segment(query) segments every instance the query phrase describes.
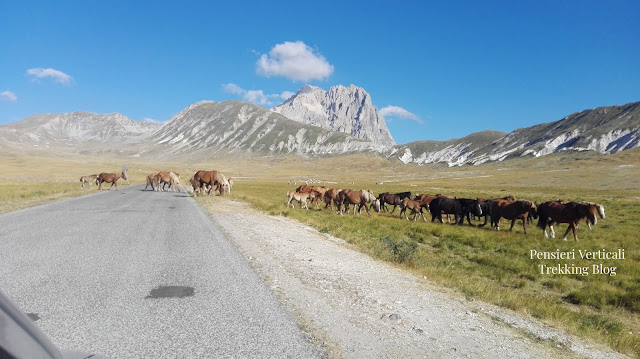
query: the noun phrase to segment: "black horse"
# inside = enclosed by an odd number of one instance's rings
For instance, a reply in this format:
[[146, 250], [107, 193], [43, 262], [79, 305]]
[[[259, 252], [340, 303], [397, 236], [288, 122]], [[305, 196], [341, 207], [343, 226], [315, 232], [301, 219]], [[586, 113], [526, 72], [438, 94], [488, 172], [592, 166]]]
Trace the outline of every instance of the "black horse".
[[455, 223], [462, 225], [465, 217], [466, 217], [469, 224], [471, 225], [470, 215], [481, 216], [482, 212], [479, 201], [474, 199], [462, 199], [442, 197], [438, 197], [431, 201], [429, 205], [429, 209], [432, 216], [432, 222], [438, 219], [440, 223], [443, 223], [442, 218], [442, 214], [454, 214], [455, 218]]

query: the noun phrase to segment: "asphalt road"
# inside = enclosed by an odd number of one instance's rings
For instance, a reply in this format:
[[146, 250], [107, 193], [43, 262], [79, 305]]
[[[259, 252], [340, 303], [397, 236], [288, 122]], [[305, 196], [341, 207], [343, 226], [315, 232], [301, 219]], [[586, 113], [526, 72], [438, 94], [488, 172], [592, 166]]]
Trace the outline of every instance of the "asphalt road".
[[215, 357], [268, 358], [310, 358], [318, 355], [275, 296], [221, 231], [189, 196], [183, 193], [142, 191], [143, 186], [123, 187], [118, 191], [105, 191], [82, 197], [0, 215], [0, 289], [22, 309], [36, 320], [36, 324], [60, 347], [97, 353], [117, 358], [211, 358]]

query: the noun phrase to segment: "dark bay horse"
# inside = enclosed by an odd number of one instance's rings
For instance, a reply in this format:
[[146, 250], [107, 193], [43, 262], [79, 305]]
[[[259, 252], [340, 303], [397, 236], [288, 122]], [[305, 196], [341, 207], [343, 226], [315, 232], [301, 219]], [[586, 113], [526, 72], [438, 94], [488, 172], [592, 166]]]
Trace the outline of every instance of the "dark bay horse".
[[121, 178], [125, 179], [123, 180], [128, 180], [127, 176], [127, 172], [124, 168], [123, 170], [120, 174], [112, 173], [100, 173], [97, 178], [97, 181], [99, 185], [98, 190], [101, 190], [102, 183], [106, 182], [107, 183], [111, 183], [109, 190], [115, 185], [116, 190], [118, 189], [117, 185], [117, 181]]
[[386, 212], [388, 211], [385, 204], [393, 205], [393, 209], [390, 213], [394, 212], [397, 206], [400, 206], [401, 202], [406, 198], [411, 198], [411, 192], [404, 192], [392, 194], [388, 192], [380, 193], [377, 198], [380, 202], [381, 210]]
[[495, 230], [499, 230], [499, 222], [501, 218], [513, 221], [511, 223], [510, 231], [512, 230], [517, 219], [522, 219], [524, 232], [526, 235], [526, 226], [529, 217], [537, 218], [537, 205], [528, 201], [520, 200], [511, 203], [499, 199], [492, 202], [493, 204], [491, 219], [492, 226]]
[[543, 231], [544, 237], [549, 238], [545, 227], [549, 226], [552, 238], [555, 238], [555, 232], [553, 228], [553, 224], [558, 223], [568, 223], [569, 225], [562, 239], [567, 241], [566, 237], [570, 230], [573, 230], [574, 241], [578, 241], [577, 232], [577, 225], [580, 220], [585, 219], [594, 226], [597, 222], [598, 209], [593, 203], [584, 203], [570, 202], [566, 203], [561, 201], [549, 201], [538, 205], [538, 217], [539, 215], [538, 225]]

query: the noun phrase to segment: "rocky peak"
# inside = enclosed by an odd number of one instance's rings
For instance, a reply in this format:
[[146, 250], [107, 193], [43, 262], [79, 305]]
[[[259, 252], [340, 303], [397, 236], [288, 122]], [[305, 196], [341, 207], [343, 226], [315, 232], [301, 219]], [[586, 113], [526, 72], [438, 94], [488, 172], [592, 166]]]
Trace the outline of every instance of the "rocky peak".
[[388, 129], [384, 120], [379, 114], [377, 108], [372, 105], [371, 97], [363, 88], [353, 85], [347, 87], [340, 85], [332, 87], [327, 91], [315, 86], [305, 85], [293, 96], [282, 104], [272, 109], [272, 111], [279, 113], [295, 121], [320, 127], [334, 131], [347, 133], [357, 138], [373, 142], [375, 144], [389, 147], [396, 144]]

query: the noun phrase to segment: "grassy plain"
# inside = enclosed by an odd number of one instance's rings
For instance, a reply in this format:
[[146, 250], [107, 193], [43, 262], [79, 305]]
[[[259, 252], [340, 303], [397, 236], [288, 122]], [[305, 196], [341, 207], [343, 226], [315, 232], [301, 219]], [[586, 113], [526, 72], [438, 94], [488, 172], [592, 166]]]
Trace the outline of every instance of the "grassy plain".
[[[0, 212], [59, 198], [61, 190], [64, 196], [80, 195], [89, 191], [80, 189], [79, 177], [90, 173], [119, 170], [123, 165], [128, 166], [131, 184], [143, 183], [147, 173], [165, 169], [190, 173], [197, 169], [218, 169], [235, 179], [232, 198], [246, 201], [268, 214], [289, 217], [346, 240], [371, 256], [385, 260], [458, 291], [468, 298], [489, 302], [527, 314], [577, 334], [606, 344], [623, 353], [640, 357], [640, 251], [638, 247], [640, 212], [640, 148], [608, 156], [571, 152], [536, 158], [521, 159], [470, 167], [448, 168], [441, 165], [422, 166], [405, 165], [368, 155], [345, 156], [307, 160], [295, 157], [279, 159], [265, 157], [239, 161], [228, 159], [196, 164], [168, 163], [146, 163], [141, 160], [120, 161], [108, 159], [91, 162], [72, 156], [65, 158], [2, 153], [0, 160], [3, 175], [0, 179]], [[339, 216], [328, 210], [286, 209], [285, 193], [305, 180], [329, 187], [346, 188], [371, 188], [375, 193], [386, 192], [441, 193], [463, 197], [501, 197], [511, 193], [517, 198], [540, 202], [557, 199], [593, 201], [605, 205], [607, 216], [590, 232], [583, 223], [579, 228], [579, 242], [545, 239], [534, 225], [524, 234], [519, 222], [511, 233], [504, 221], [499, 232], [467, 225], [459, 226], [401, 220], [395, 214], [379, 213]], [[563, 265], [588, 267], [589, 275], [540, 274], [541, 264], [552, 266]], [[542, 252], [576, 251], [576, 260], [553, 260], [531, 259], [530, 250]], [[625, 259], [580, 259], [579, 250], [597, 252], [603, 249], [611, 253], [624, 248]], [[616, 268], [615, 275], [593, 274], [593, 264]], [[197, 197], [205, 208], [208, 202], [220, 200], [216, 197]], [[560, 237], [567, 225], [558, 225], [556, 231]]]

